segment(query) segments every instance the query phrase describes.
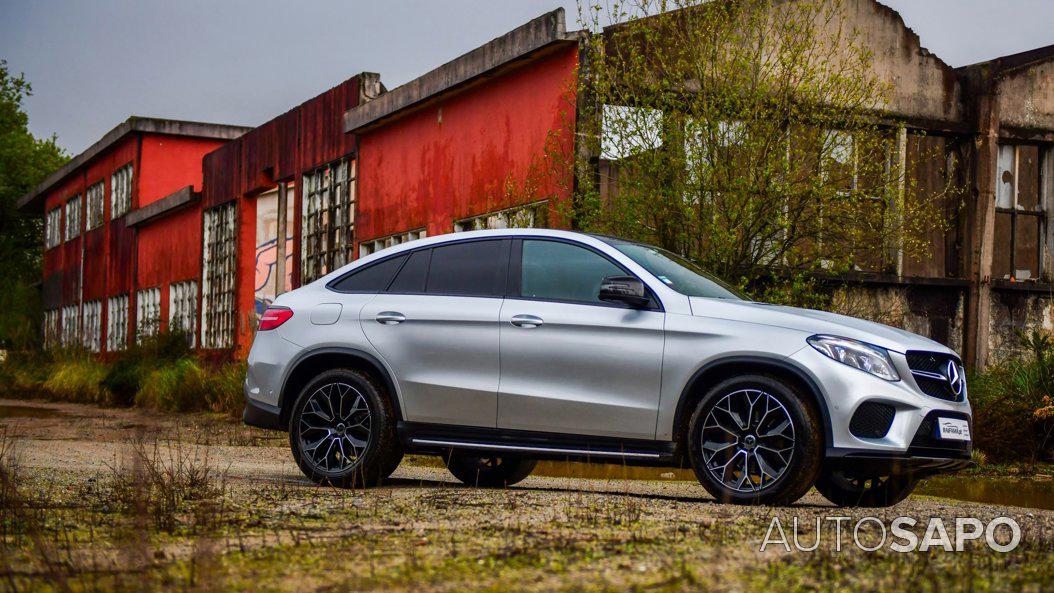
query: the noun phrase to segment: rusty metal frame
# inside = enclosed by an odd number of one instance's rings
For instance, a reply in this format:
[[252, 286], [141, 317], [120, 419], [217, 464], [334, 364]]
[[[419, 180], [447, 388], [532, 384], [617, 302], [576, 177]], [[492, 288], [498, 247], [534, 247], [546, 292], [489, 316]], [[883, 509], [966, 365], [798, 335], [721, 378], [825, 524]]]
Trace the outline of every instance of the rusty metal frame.
[[351, 157], [345, 157], [303, 175], [301, 234], [301, 284], [306, 284], [340, 267], [354, 259], [354, 247], [357, 188], [357, 161]]
[[204, 212], [203, 221], [202, 313], [200, 342], [202, 347], [216, 349], [233, 347], [236, 315], [237, 241], [237, 202], [229, 202]]

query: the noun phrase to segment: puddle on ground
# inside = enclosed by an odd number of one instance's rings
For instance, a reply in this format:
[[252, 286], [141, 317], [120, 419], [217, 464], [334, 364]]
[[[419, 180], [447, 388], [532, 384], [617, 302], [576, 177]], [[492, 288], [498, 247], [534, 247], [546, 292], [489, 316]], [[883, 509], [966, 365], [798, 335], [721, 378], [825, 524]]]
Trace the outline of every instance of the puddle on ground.
[[47, 418], [61, 416], [62, 412], [54, 408], [16, 405], [0, 405], [0, 419], [9, 418]]
[[1026, 479], [1002, 477], [981, 477], [964, 475], [935, 476], [926, 480], [916, 489], [915, 493], [972, 502], [1054, 510], [1054, 483], [1049, 479]]

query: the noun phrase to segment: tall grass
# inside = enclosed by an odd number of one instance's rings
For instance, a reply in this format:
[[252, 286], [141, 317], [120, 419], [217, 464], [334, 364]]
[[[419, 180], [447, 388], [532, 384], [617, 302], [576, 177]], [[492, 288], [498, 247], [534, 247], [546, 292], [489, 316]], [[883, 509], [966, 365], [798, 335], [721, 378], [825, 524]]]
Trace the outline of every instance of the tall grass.
[[242, 385], [245, 375], [245, 363], [211, 363], [199, 358], [188, 348], [186, 335], [176, 332], [165, 332], [145, 339], [115, 357], [104, 360], [83, 351], [17, 352], [0, 365], [0, 385], [4, 385], [8, 394], [18, 397], [45, 397], [67, 401], [119, 406], [135, 405], [170, 412], [211, 411], [238, 418], [243, 410]]

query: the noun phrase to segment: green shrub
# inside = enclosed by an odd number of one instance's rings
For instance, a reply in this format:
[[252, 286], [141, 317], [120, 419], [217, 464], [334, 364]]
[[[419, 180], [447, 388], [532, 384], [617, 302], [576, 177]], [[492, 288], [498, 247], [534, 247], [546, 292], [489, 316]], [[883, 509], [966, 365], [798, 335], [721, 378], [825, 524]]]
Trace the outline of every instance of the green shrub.
[[100, 385], [107, 372], [108, 367], [89, 357], [82, 357], [58, 361], [53, 364], [49, 375], [43, 384], [44, 391], [51, 396], [68, 401], [87, 403], [109, 404], [111, 400], [108, 392]]
[[208, 381], [208, 409], [214, 412], [221, 413], [236, 419], [241, 417], [244, 402], [243, 395], [243, 387], [247, 366], [243, 363], [231, 363], [222, 366], [210, 373]]
[[1019, 333], [1018, 337], [1022, 347], [1020, 356], [997, 364], [974, 376], [970, 382], [970, 397], [974, 412], [975, 445], [994, 460], [1003, 461], [1023, 460], [1033, 464], [1037, 461], [1050, 456], [1054, 431], [1054, 417], [1046, 412], [1050, 406], [1050, 397], [1054, 392], [1054, 342], [1045, 334], [1035, 330], [1028, 334]]
[[193, 358], [183, 358], [161, 365], [148, 373], [135, 397], [135, 404], [169, 412], [200, 410], [206, 406], [209, 389], [209, 383], [207, 375]]

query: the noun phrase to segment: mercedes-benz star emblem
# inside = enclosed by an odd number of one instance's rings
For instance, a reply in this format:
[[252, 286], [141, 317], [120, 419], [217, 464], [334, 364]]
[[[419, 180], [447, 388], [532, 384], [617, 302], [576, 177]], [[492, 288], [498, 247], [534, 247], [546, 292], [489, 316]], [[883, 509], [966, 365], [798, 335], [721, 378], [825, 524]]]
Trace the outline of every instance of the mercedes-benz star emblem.
[[958, 366], [954, 360], [948, 360], [945, 374], [950, 388], [956, 396], [962, 395], [963, 383], [960, 371]]

